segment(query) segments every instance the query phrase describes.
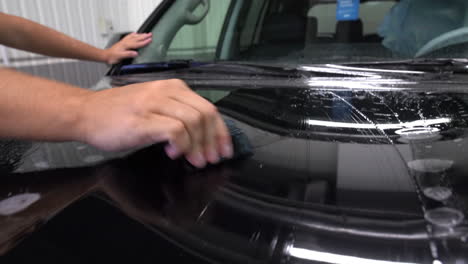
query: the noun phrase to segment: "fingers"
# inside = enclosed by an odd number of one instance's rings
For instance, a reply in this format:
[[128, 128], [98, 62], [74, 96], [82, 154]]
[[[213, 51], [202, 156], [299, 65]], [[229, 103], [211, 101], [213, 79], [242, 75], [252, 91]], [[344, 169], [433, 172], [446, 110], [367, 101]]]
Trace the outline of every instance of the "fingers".
[[206, 159], [201, 151], [193, 150], [193, 143], [189, 134], [185, 126], [179, 121], [173, 125], [176, 127], [171, 131], [169, 137], [172, 139], [169, 139], [169, 144], [165, 148], [166, 154], [172, 159], [176, 159], [186, 152], [185, 157], [190, 163], [196, 167], [201, 168], [205, 167], [207, 163]]
[[138, 53], [134, 49], [139, 49], [146, 46], [152, 42], [152, 33], [142, 33], [144, 34], [131, 33], [125, 37], [120, 41], [107, 50], [106, 61], [109, 64], [115, 64], [119, 62], [123, 59], [130, 58], [134, 58], [138, 56]]
[[138, 49], [148, 45], [148, 44], [152, 42], [152, 40], [150, 37], [149, 39], [141, 40], [143, 41], [130, 40], [125, 43], [124, 42], [125, 49]]
[[135, 37], [137, 41], [144, 41], [150, 39], [152, 39], [152, 33], [144, 33], [140, 34], [135, 34]]
[[216, 138], [216, 133], [215, 120], [214, 115], [208, 114], [204, 123], [205, 136], [203, 140], [204, 148], [204, 152], [205, 156], [208, 161], [209, 162], [213, 164], [218, 163], [220, 159], [220, 153], [218, 149]]
[[134, 51], [124, 51], [126, 52], [122, 52], [120, 57], [123, 59], [128, 58], [134, 58], [138, 56], [139, 55], [138, 52]]
[[134, 49], [138, 49], [146, 46], [152, 42], [152, 39], [150, 38], [148, 39], [144, 39], [146, 40], [139, 41], [133, 44], [132, 47]]
[[216, 124], [217, 128], [216, 131], [218, 131], [217, 138], [216, 136], [217, 140], [218, 150], [224, 158], [232, 158], [234, 154], [232, 139], [228, 129], [227, 129], [226, 125], [222, 119], [218, 117]]
[[[194, 92], [181, 80], [165, 80], [164, 87], [158, 86], [162, 82], [156, 82], [150, 83], [149, 90], [156, 91], [151, 88], [159, 87], [164, 89], [158, 91], [156, 95], [151, 101], [161, 101], [159, 97], [164, 93], [166, 97], [164, 104], [154, 104], [152, 111], [157, 114], [163, 115], [181, 121], [188, 132], [190, 138], [191, 148], [184, 153], [188, 161], [198, 167], [204, 167], [208, 162], [213, 164], [218, 163], [221, 157], [230, 158], [233, 156], [233, 149], [230, 134], [223, 120], [219, 114], [215, 106]], [[167, 147], [166, 152], [172, 153], [172, 147]]]
[[181, 82], [181, 90], [176, 92], [172, 97], [179, 102], [190, 106], [200, 112], [204, 124], [202, 138], [203, 151], [207, 160], [211, 163], [217, 163], [221, 157], [230, 158], [233, 156], [233, 149], [230, 134], [225, 124], [214, 105], [209, 102], [195, 93], [186, 86], [185, 83]]
[[143, 47], [147, 45], [152, 42], [152, 33], [142, 33], [144, 34], [131, 33], [122, 40], [122, 44], [123, 44], [125, 49], [138, 49]]
[[201, 97], [190, 91], [183, 93], [179, 93], [174, 97], [177, 101], [183, 104], [187, 104], [200, 113], [202, 118], [203, 126], [203, 132], [201, 140], [201, 147], [205, 156], [210, 163], [217, 163], [222, 155], [224, 158], [224, 153], [219, 151], [221, 148], [218, 144], [218, 138], [220, 134], [225, 134], [227, 133], [222, 120], [219, 115], [216, 108], [210, 103]]
[[[172, 122], [164, 129], [167, 129], [168, 144], [165, 148], [167, 154], [171, 159], [175, 159], [179, 157], [184, 153], [190, 150], [192, 145], [190, 136], [183, 123], [178, 120], [172, 119]], [[159, 124], [155, 122], [156, 126]]]
[[191, 140], [193, 146], [192, 149], [198, 149], [201, 145], [203, 141], [203, 118], [201, 113], [189, 106], [171, 99], [167, 99], [162, 108], [158, 109], [157, 113], [181, 121], [189, 133]]
[[[193, 143], [186, 127], [183, 123], [173, 118], [173, 122], [165, 129], [168, 129], [168, 138], [169, 144], [165, 148], [166, 153], [171, 159], [175, 159], [179, 157], [184, 153], [186, 153], [193, 149]], [[196, 167], [201, 168], [205, 167], [207, 162], [203, 155], [200, 151], [193, 151], [189, 153], [191, 154], [186, 154], [186, 158], [192, 165]]]
[[148, 136], [150, 143], [157, 142], [168, 141], [169, 143], [165, 148], [166, 153], [171, 159], [175, 159], [179, 157], [184, 153], [190, 150], [192, 145], [191, 141], [190, 136], [183, 123], [179, 120], [160, 115], [154, 115], [146, 124], [146, 133]]
[[205, 123], [204, 118], [200, 112], [190, 106], [171, 99], [167, 99], [162, 108], [158, 109], [157, 113], [177, 120], [181, 121], [190, 136], [190, 140], [191, 146], [189, 150], [186, 150], [187, 155], [187, 159], [193, 164], [198, 167], [204, 167], [207, 162], [204, 152], [204, 135], [206, 132], [204, 125]]
[[134, 33], [131, 33], [126, 36], [125, 36], [123, 40], [132, 40], [141, 41], [145, 40], [149, 38], [152, 38], [152, 33], [138, 33], [132, 32]]

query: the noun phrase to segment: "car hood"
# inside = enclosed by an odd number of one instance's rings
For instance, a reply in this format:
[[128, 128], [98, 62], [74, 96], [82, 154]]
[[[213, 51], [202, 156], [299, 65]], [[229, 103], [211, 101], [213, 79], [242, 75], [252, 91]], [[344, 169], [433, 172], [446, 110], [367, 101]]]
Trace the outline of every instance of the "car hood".
[[[19, 195], [35, 193], [41, 195], [27, 198], [35, 201], [17, 213], [24, 214], [20, 221], [12, 221], [10, 215], [0, 217], [9, 230], [0, 242], [8, 248], [33, 226], [48, 219], [64, 209], [86, 212], [86, 206], [77, 208], [70, 205], [83, 198], [103, 201], [123, 213], [122, 218], [129, 217], [145, 225], [146, 232], [165, 239], [184, 252], [208, 261], [224, 263], [329, 262], [333, 259], [396, 263], [426, 263], [436, 260], [452, 262], [465, 259], [467, 227], [464, 215], [468, 213], [466, 187], [467, 157], [468, 81], [463, 68], [444, 63], [434, 65], [420, 64], [406, 67], [390, 64], [346, 65], [306, 65], [298, 67], [282, 67], [230, 64], [208, 64], [193, 68], [109, 77], [103, 82], [115, 86], [179, 77], [215, 104], [226, 119], [232, 120], [254, 147], [252, 156], [196, 171], [180, 160], [172, 161], [165, 156], [160, 145], [124, 153], [104, 153], [78, 143], [45, 144], [9, 142], [9, 169], [0, 193], [6, 202]], [[65, 223], [72, 224], [76, 221], [67, 217]], [[128, 226], [122, 223], [119, 228], [123, 230]]]

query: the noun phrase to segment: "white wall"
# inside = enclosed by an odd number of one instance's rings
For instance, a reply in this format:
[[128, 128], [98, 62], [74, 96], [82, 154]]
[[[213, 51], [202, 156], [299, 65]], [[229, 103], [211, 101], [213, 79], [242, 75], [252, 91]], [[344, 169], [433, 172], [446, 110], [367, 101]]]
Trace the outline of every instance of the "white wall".
[[[136, 31], [141, 24], [162, 0], [0, 0], [0, 11], [3, 12], [24, 17], [56, 29], [69, 35], [98, 47], [104, 47], [108, 41], [110, 34], [106, 34], [106, 21], [112, 24], [113, 32], [117, 32]], [[7, 54], [10, 59], [30, 59], [38, 55], [33, 55], [28, 53], [11, 49], [7, 49]]]
[[[162, 1], [163, 0], [129, 0], [127, 1], [132, 3], [133, 4], [129, 4], [128, 8], [129, 28], [132, 29], [137, 30], [141, 25], [144, 21], [151, 13]], [[109, 1], [113, 1], [111, 0], [106, 0]]]

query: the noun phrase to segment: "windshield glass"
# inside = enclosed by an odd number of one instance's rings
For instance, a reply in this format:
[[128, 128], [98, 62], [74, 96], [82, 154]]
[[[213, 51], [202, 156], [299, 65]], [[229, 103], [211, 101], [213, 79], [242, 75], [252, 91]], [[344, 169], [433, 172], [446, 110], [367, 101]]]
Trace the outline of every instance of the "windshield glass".
[[400, 0], [372, 0], [366, 1], [350, 0], [217, 0], [175, 1], [152, 30], [155, 37], [154, 43], [140, 51], [141, 56], [132, 63], [144, 63], [183, 59], [189, 59], [199, 61], [215, 61], [270, 62], [299, 64], [376, 61], [418, 58], [465, 58], [467, 53], [468, 29], [467, 0]]

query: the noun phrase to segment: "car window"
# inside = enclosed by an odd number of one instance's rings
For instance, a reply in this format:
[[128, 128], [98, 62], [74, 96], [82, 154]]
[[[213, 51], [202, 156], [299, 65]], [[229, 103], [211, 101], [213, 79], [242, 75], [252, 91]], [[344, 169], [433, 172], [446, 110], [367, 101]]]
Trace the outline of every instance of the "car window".
[[[368, 2], [362, 3], [359, 8], [360, 17], [363, 23], [363, 31], [364, 35], [373, 34], [377, 34], [378, 28], [382, 22], [382, 18], [389, 12], [396, 2], [394, 1], [378, 1], [372, 2]], [[317, 33], [320, 35], [333, 35], [335, 32], [336, 20], [336, 16], [330, 15], [336, 13], [337, 3], [325, 3], [323, 4], [318, 4], [311, 7], [308, 12], [308, 18], [317, 18], [318, 22], [318, 28]]]
[[[222, 0], [210, 1], [182, 1], [187, 5], [174, 4], [174, 8], [170, 9], [166, 14], [160, 23], [157, 24], [153, 30], [156, 36], [160, 36], [160, 31], [164, 31], [162, 39], [154, 38], [157, 40], [134, 62], [138, 63], [151, 62], [162, 60], [192, 59], [199, 61], [207, 61], [215, 59], [216, 50], [226, 16], [231, 0]], [[184, 21], [187, 13], [192, 14], [196, 21], [195, 23]], [[192, 11], [188, 11], [191, 2], [195, 7]], [[176, 33], [173, 37], [169, 35]]]
[[[169, 47], [168, 54], [168, 59], [173, 59], [186, 58], [188, 57], [203, 61], [215, 59], [216, 47], [217, 46], [222, 28], [230, 2], [230, 0], [218, 0], [210, 2], [210, 10], [204, 19], [199, 23], [195, 25], [184, 25], [177, 34]], [[194, 12], [195, 14], [200, 15], [202, 7], [200, 5]]]
[[[378, 61], [428, 57], [463, 58], [468, 57], [468, 22], [465, 18], [468, 11], [468, 1], [454, 0], [441, 1], [435, 0], [375, 0], [363, 1], [357, 7], [357, 16], [349, 19], [337, 16], [341, 10], [336, 1], [330, 0], [190, 0], [175, 2], [152, 30], [156, 38], [150, 46], [141, 50], [141, 56], [132, 63], [165, 61], [175, 59], [186, 59], [200, 61], [226, 61], [267, 62], [294, 64]], [[199, 21], [188, 21], [184, 17], [187, 13], [200, 18]]]
[[240, 42], [241, 50], [244, 50], [255, 42], [257, 36], [256, 33], [258, 33], [258, 26], [261, 22], [262, 17], [260, 12], [264, 11], [265, 5], [267, 1], [263, 0], [259, 0], [257, 1], [253, 1], [249, 9], [250, 9], [245, 19], [245, 25], [241, 33]]

